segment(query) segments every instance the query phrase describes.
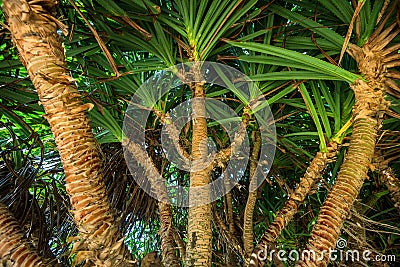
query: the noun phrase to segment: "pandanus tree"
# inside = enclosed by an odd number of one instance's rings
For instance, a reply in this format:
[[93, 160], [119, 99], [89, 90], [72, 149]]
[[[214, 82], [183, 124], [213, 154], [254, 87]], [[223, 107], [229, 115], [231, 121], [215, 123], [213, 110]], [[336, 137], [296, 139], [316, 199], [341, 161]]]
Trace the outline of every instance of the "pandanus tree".
[[[55, 2], [8, 0], [3, 5], [12, 39], [39, 97], [15, 88], [17, 82], [5, 83], [10, 89], [1, 101], [6, 119], [18, 117], [8, 106], [33, 106], [26, 99], [39, 100], [54, 137], [64, 169], [66, 189], [69, 194], [74, 221], [80, 234], [68, 240], [74, 243], [69, 251], [77, 264], [83, 261], [89, 266], [120, 266], [133, 265], [126, 253], [122, 237], [126, 233], [126, 243], [136, 243], [132, 228], [141, 233], [147, 229], [142, 225], [135, 229], [135, 214], [143, 210], [130, 208], [135, 199], [142, 199], [141, 205], [150, 208], [158, 207], [157, 224], [163, 266], [263, 266], [258, 253], [265, 248], [283, 247], [282, 239], [293, 225], [301, 225], [297, 230], [304, 235], [304, 219], [298, 220], [299, 212], [315, 223], [306, 247], [320, 254], [334, 247], [344, 223], [370, 169], [374, 169], [372, 160], [384, 112], [395, 116], [385, 127], [393, 131], [398, 125], [398, 114], [384, 97], [386, 92], [392, 94], [391, 101], [395, 102], [399, 92], [398, 80], [398, 26], [397, 1], [259, 1], [116, 1], [108, 0], [67, 2], [59, 10], [65, 20], [57, 20]], [[224, 171], [244, 135], [248, 137], [250, 147], [249, 164], [242, 173], [243, 179], [224, 196], [212, 202], [186, 207], [174, 207], [170, 202], [167, 186], [171, 181], [190, 187], [206, 186]], [[167, 68], [177, 76], [183, 78], [176, 68], [183, 63], [192, 66], [191, 82], [173, 89], [156, 101], [149, 97], [151, 105], [141, 107], [150, 114], [144, 128], [144, 141], [139, 144], [127, 139], [122, 127], [124, 115], [132, 95], [142, 93], [141, 85], [149, 78], [156, 81], [160, 71]], [[216, 61], [241, 71], [259, 88], [260, 94], [250, 93], [248, 98], [235, 88], [234, 81], [226, 82], [230, 90], [203, 81], [201, 69], [203, 61]], [[261, 166], [267, 161], [262, 146], [266, 125], [258, 121], [254, 108], [261, 96], [271, 108], [276, 126], [276, 156], [269, 174]], [[207, 117], [206, 99], [221, 100], [236, 112], [243, 127], [232, 140], [222, 127]], [[168, 154], [161, 145], [163, 128], [171, 139], [176, 153], [199, 164], [196, 168], [182, 170], [168, 160]], [[180, 130], [174, 127], [169, 110], [188, 100], [192, 103], [191, 112], [198, 115]], [[395, 156], [387, 157], [383, 149], [379, 152], [383, 178], [396, 202], [397, 183], [386, 167], [389, 160], [398, 160]], [[152, 200], [140, 191], [133, 178], [156, 192], [157, 200]], [[327, 266], [328, 258], [324, 253], [322, 262], [298, 261], [299, 266]], [[122, 158], [121, 143], [132, 160], [127, 162], [132, 172], [128, 176], [126, 164]], [[397, 139], [386, 132], [385, 138], [379, 138], [381, 146], [390, 141], [392, 148]], [[14, 227], [18, 225], [4, 207], [1, 216]], [[69, 36], [64, 39], [66, 55], [58, 31], [67, 32], [64, 24], [69, 25]], [[15, 247], [3, 246], [5, 257], [15, 257]], [[313, 195], [323, 198], [323, 187], [327, 184], [328, 195], [323, 205]], [[159, 262], [151, 252], [141, 265]], [[24, 245], [26, 260], [38, 256]], [[14, 241], [19, 244], [26, 243], [18, 229]], [[216, 159], [206, 168], [200, 168], [213, 154]], [[319, 216], [311, 216], [307, 209], [320, 209]], [[101, 162], [101, 158], [112, 161], [118, 159], [119, 164]], [[0, 245], [10, 241], [1, 235]], [[205, 200], [212, 194], [208, 188], [204, 195]], [[258, 175], [264, 177], [262, 183], [253, 178]], [[292, 176], [301, 177], [296, 186]], [[221, 79], [230, 80], [220, 72]], [[281, 264], [277, 258], [273, 258], [276, 265]]]
[[[399, 76], [387, 69], [396, 66], [396, 60], [398, 56], [392, 54], [397, 50], [398, 44], [390, 45], [392, 41], [399, 33], [399, 23], [394, 19], [395, 15], [394, 11], [398, 4], [395, 0], [391, 5], [382, 9], [378, 7], [384, 3], [377, 3], [363, 14], [371, 14], [376, 20], [364, 25], [360, 21], [357, 25], [359, 42], [360, 47], [350, 44], [348, 51], [357, 63], [359, 70], [363, 75], [363, 79], [357, 79], [351, 86], [355, 94], [355, 103], [353, 109], [353, 126], [351, 142], [345, 159], [335, 183], [319, 213], [318, 219], [306, 248], [315, 252], [321, 257], [319, 261], [315, 258], [302, 260], [297, 263], [298, 266], [326, 266], [330, 260], [327, 252], [334, 248], [344, 221], [349, 212], [351, 207], [359, 193], [367, 174], [374, 152], [377, 135], [383, 112], [388, 109], [389, 103], [384, 99], [384, 95], [387, 91], [397, 94], [399, 87], [391, 78]], [[300, 15], [274, 5], [271, 9], [281, 15], [296, 20], [300, 24], [309, 26], [317, 23]], [[351, 37], [354, 20], [358, 18], [365, 1], [360, 1], [355, 9], [346, 38], [342, 44], [345, 50]], [[343, 1], [340, 6], [350, 11], [351, 6]], [[332, 38], [332, 32], [319, 33], [327, 38]], [[360, 37], [360, 28], [366, 29]], [[327, 7], [334, 8], [326, 3]]]
[[22, 231], [18, 223], [14, 217], [10, 212], [5, 205], [1, 204], [0, 205], [1, 236], [0, 238], [1, 250], [0, 254], [2, 265], [7, 266], [50, 266], [43, 261], [43, 260], [32, 248], [27, 239], [24, 239]]
[[54, 17], [54, 13], [57, 8], [56, 2], [42, 2], [38, 4], [31, 1], [5, 1], [3, 7], [14, 44], [18, 49], [21, 60], [25, 66], [39, 96], [39, 100], [44, 109], [58, 148], [66, 176], [66, 187], [69, 194], [73, 208], [74, 218], [80, 231], [79, 241], [75, 243], [74, 250], [79, 253], [76, 258], [77, 262], [85, 260], [89, 264], [103, 265], [121, 265], [125, 258], [124, 254], [125, 248], [115, 220], [115, 216], [107, 200], [98, 151], [89, 122], [85, 114], [86, 110], [90, 109], [91, 104], [83, 104], [73, 79], [68, 72], [61, 40], [58, 34], [57, 29], [66, 30], [64, 26]]

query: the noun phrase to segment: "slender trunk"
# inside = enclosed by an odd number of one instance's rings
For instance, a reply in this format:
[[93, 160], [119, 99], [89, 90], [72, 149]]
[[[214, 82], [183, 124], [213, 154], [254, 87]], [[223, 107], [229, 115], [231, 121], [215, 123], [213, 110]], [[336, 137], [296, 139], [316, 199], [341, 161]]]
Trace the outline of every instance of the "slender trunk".
[[[211, 204], [200, 205], [196, 205], [196, 200], [204, 201], [210, 198], [210, 192], [206, 186], [210, 183], [210, 170], [206, 169], [198, 171], [191, 171], [190, 176], [190, 184], [189, 201], [190, 205], [188, 213], [188, 240], [187, 244], [185, 266], [200, 266], [204, 267], [211, 266], [212, 256], [212, 234], [211, 221], [212, 217]], [[192, 89], [193, 90], [192, 109], [194, 119], [192, 120], [193, 125], [192, 148], [191, 152], [192, 160], [201, 163], [206, 162], [208, 153], [207, 140], [207, 127], [205, 103], [205, 88], [203, 82], [195, 82]], [[201, 81], [198, 68], [194, 65], [194, 73], [197, 81]], [[205, 186], [201, 193], [199, 189], [196, 189], [196, 194], [193, 193], [193, 188], [201, 186]]]
[[17, 221], [4, 204], [0, 203], [0, 266], [10, 266], [33, 267], [45, 267], [50, 265], [46, 264], [42, 258], [35, 252], [29, 243], [27, 239], [24, 238], [23, 233]]
[[125, 251], [122, 236], [119, 232], [114, 216], [109, 204], [101, 170], [101, 162], [90, 124], [85, 112], [91, 105], [82, 103], [81, 98], [74, 81], [68, 72], [68, 67], [65, 60], [64, 49], [57, 31], [61, 23], [54, 18], [52, 13], [56, 8], [56, 1], [40, 1], [6, 0], [3, 7], [8, 19], [9, 27], [14, 43], [19, 51], [21, 60], [26, 68], [39, 96], [40, 102], [43, 106], [57, 145], [66, 176], [66, 188], [71, 200], [73, 215], [79, 231], [79, 241], [74, 244], [73, 252], [77, 252], [75, 262], [86, 261], [87, 265], [106, 266], [119, 266], [123, 264]]
[[282, 209], [278, 212], [274, 221], [269, 226], [259, 241], [251, 258], [249, 266], [253, 267], [265, 265], [264, 263], [258, 259], [258, 251], [263, 251], [267, 247], [267, 251], [271, 251], [271, 246], [273, 246], [276, 239], [298, 211], [299, 206], [303, 203], [306, 197], [316, 182], [320, 179], [327, 164], [336, 156], [337, 150], [337, 144], [333, 142], [328, 145], [328, 152], [318, 152], [310, 164], [300, 182]]
[[163, 259], [162, 260], [164, 267], [176, 267], [180, 266], [174, 245], [175, 244], [174, 239], [172, 225], [172, 208], [169, 203], [159, 202], [158, 205], [160, 214], [161, 230], [161, 246]]
[[[227, 220], [229, 231], [233, 234], [235, 234], [236, 230], [235, 229], [233, 215], [233, 201], [231, 192], [227, 192], [225, 198], [226, 204]], [[226, 179], [225, 184], [225, 188], [228, 188], [228, 183]]]
[[248, 198], [246, 204], [244, 215], [243, 232], [243, 245], [246, 256], [249, 258], [251, 253], [254, 249], [254, 245], [253, 218], [254, 210], [257, 198], [257, 194], [256, 177], [253, 178], [257, 168], [258, 158], [261, 147], [261, 136], [258, 131], [255, 136], [252, 154], [250, 158], [250, 167], [249, 174], [250, 178], [249, 193]]
[[161, 230], [160, 228], [161, 243], [162, 261], [165, 267], [175, 267], [180, 266], [178, 258], [176, 254], [176, 249], [174, 246], [174, 231], [172, 223], [172, 209], [164, 182], [159, 180], [159, 174], [157, 169], [145, 151], [138, 145], [126, 139], [124, 145], [132, 157], [144, 168], [147, 179], [149, 179], [152, 189], [157, 195], [159, 199], [158, 204], [160, 218]]

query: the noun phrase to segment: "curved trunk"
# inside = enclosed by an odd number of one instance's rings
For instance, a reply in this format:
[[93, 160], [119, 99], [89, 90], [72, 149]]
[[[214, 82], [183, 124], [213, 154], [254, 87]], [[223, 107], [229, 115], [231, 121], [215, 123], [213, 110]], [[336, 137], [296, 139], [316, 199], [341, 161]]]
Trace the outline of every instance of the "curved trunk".
[[329, 250], [334, 249], [344, 222], [364, 182], [374, 154], [377, 133], [382, 118], [383, 112], [387, 110], [390, 103], [384, 100], [385, 91], [390, 91], [394, 82], [389, 78], [388, 69], [393, 63], [390, 59], [396, 45], [385, 48], [399, 33], [396, 22], [384, 29], [385, 25], [396, 5], [393, 5], [391, 10], [369, 38], [367, 43], [361, 48], [351, 44], [347, 52], [356, 60], [360, 71], [369, 82], [358, 80], [351, 86], [355, 94], [355, 103], [353, 109], [353, 131], [349, 148], [335, 183], [330, 192], [321, 210], [316, 223], [312, 231], [306, 250], [313, 250], [317, 256], [312, 259], [299, 260], [295, 266], [326, 266], [329, 262]]
[[271, 251], [271, 247], [276, 239], [298, 211], [299, 206], [303, 203], [306, 197], [316, 182], [320, 179], [327, 164], [336, 156], [337, 150], [337, 144], [333, 142], [328, 145], [328, 153], [318, 152], [310, 164], [295, 190], [290, 196], [289, 200], [285, 204], [283, 208], [278, 212], [275, 219], [268, 227], [259, 241], [251, 258], [249, 266], [254, 267], [263, 266], [265, 262], [258, 260], [258, 255], [259, 251], [263, 251], [267, 247], [266, 251]]
[[321, 209], [316, 223], [313, 229], [309, 240], [306, 246], [306, 250], [315, 252], [316, 256], [309, 259], [299, 260], [295, 266], [326, 266], [329, 262], [329, 250], [334, 249], [344, 222], [349, 213], [350, 209], [359, 193], [365, 179], [374, 154], [377, 132], [380, 125], [380, 118], [381, 112], [385, 110], [388, 104], [384, 101], [385, 83], [385, 73], [386, 69], [379, 57], [379, 51], [373, 52], [367, 46], [362, 49], [353, 47], [351, 52], [358, 63], [359, 68], [369, 81], [368, 83], [358, 80], [351, 86], [355, 94], [355, 103], [353, 109], [353, 130], [350, 145], [344, 161], [335, 183], [327, 197]]
[[44, 263], [44, 261], [33, 249], [26, 238], [24, 238], [23, 233], [17, 221], [4, 204], [0, 203], [0, 266], [10, 266], [33, 267], [46, 267], [51, 265]]
[[[329, 249], [334, 249], [336, 241], [339, 237], [343, 223], [348, 215], [351, 207], [359, 192], [367, 175], [368, 168], [374, 152], [375, 142], [378, 124], [375, 118], [355, 117], [352, 138], [349, 149], [336, 181], [323, 206], [319, 214], [317, 221], [305, 250], [314, 251], [317, 255], [316, 259], [304, 259], [304, 261], [299, 261], [295, 266], [326, 266], [329, 261]], [[321, 259], [321, 261], [316, 260]]]
[[[191, 190], [189, 193], [189, 202], [191, 206], [188, 211], [188, 231], [185, 266], [200, 266], [204, 267], [211, 266], [212, 256], [212, 234], [211, 221], [212, 217], [211, 204], [200, 205], [196, 205], [196, 199], [203, 201], [210, 198], [210, 191], [206, 189], [202, 192], [197, 191], [195, 196]], [[193, 161], [204, 162], [207, 160], [208, 149], [206, 140], [208, 139], [207, 131], [206, 112], [204, 99], [205, 97], [205, 90], [204, 83], [200, 82], [196, 82], [192, 87], [193, 92], [192, 111], [194, 115], [193, 124], [192, 149], [191, 154]], [[207, 186], [210, 182], [210, 173], [208, 169], [198, 171], [191, 171], [190, 176], [190, 188], [201, 186]], [[200, 79], [195, 79], [199, 81]]]
[[246, 257], [250, 258], [250, 255], [254, 248], [254, 244], [253, 219], [254, 210], [257, 199], [257, 187], [255, 183], [256, 179], [252, 179], [256, 171], [258, 160], [259, 153], [261, 148], [261, 136], [258, 131], [255, 136], [254, 144], [252, 154], [250, 160], [250, 166], [249, 175], [251, 180], [249, 187], [249, 192], [244, 213], [243, 234], [243, 245]]
[[78, 252], [75, 262], [86, 261], [87, 265], [108, 266], [118, 266], [123, 264], [125, 251], [122, 238], [109, 204], [102, 175], [101, 164], [92, 130], [85, 112], [92, 104], [83, 104], [73, 78], [69, 75], [62, 44], [57, 31], [62, 24], [51, 15], [56, 7], [56, 1], [40, 1], [8, 0], [4, 3], [4, 11], [8, 18], [9, 27], [14, 43], [19, 51], [21, 60], [26, 68], [39, 96], [40, 101], [46, 113], [45, 117], [48, 121], [52, 130], [63, 165], [66, 178], [66, 189], [70, 196], [74, 218], [79, 230], [79, 242], [74, 243], [73, 252]]
[[152, 160], [148, 158], [147, 152], [141, 148], [138, 144], [132, 142], [128, 139], [123, 140], [125, 147], [133, 158], [144, 168], [146, 177], [149, 179], [152, 189], [159, 197], [158, 206], [160, 218], [160, 229], [161, 243], [162, 261], [165, 267], [175, 267], [180, 266], [178, 258], [176, 254], [176, 249], [174, 246], [174, 230], [172, 223], [172, 209], [164, 182], [159, 180], [159, 176], [158, 171]]

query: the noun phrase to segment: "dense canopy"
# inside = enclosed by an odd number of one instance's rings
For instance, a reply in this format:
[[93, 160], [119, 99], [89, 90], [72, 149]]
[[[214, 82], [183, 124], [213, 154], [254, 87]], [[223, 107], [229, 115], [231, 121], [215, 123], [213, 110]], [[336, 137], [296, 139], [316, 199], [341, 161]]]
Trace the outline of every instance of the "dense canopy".
[[[400, 4], [398, 0], [315, 0], [287, 1], [247, 0], [92, 0], [66, 1], [2, 0], [0, 54], [0, 266], [350, 266], [396, 266], [400, 261], [400, 161]], [[360, 253], [356, 261], [344, 256], [355, 251]], [[314, 257], [302, 257], [305, 251], [315, 253]], [[336, 249], [334, 257], [327, 252]]]

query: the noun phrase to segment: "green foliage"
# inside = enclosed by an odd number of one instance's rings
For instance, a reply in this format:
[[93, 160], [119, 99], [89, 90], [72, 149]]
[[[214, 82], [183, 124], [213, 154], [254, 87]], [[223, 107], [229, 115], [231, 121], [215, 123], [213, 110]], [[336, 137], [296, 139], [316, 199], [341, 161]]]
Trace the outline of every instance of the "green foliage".
[[[361, 78], [353, 60], [345, 55], [340, 67], [336, 65], [354, 9], [350, 1], [274, 1], [258, 1], [224, 0], [218, 1], [196, 0], [168, 1], [132, 0], [82, 0], [74, 2], [97, 32], [112, 56], [112, 61], [107, 59], [85, 21], [67, 1], [61, 5], [60, 14], [72, 32], [64, 40], [68, 65], [85, 102], [93, 103], [94, 107], [88, 114], [103, 155], [109, 199], [121, 219], [121, 228], [126, 237], [125, 241], [136, 259], [149, 252], [160, 249], [159, 224], [155, 200], [146, 195], [136, 184], [124, 161], [121, 145], [124, 114], [131, 97], [144, 81], [159, 71], [179, 63], [195, 60], [216, 61], [235, 68], [249, 76], [260, 89], [267, 102], [260, 105], [259, 109], [269, 105], [274, 116], [277, 134], [277, 150], [270, 175], [260, 191], [254, 215], [254, 230], [257, 241], [283, 204], [317, 151], [326, 151], [327, 143], [334, 140], [343, 145], [335, 162], [330, 163], [323, 178], [301, 207], [299, 213], [278, 239], [277, 246], [285, 249], [300, 248], [305, 242], [327, 193], [334, 182], [343, 160], [349, 138], [354, 94], [348, 85]], [[20, 222], [27, 222], [44, 232], [40, 249], [44, 255], [57, 258], [65, 265], [71, 264], [66, 256], [71, 248], [67, 240], [76, 230], [69, 212], [68, 196], [65, 191], [61, 166], [51, 134], [35, 91], [13, 47], [6, 29], [1, 29], [0, 34], [1, 43], [0, 50], [0, 135], [1, 153], [0, 200], [5, 202], [16, 212], [23, 207], [33, 215], [19, 214]], [[399, 215], [395, 211], [385, 188], [372, 178], [363, 188], [359, 198], [370, 206], [362, 213], [366, 226], [368, 244], [381, 253], [399, 254]], [[148, 152], [165, 179], [188, 185], [188, 173], [167, 162], [160, 146], [162, 125], [156, 116], [151, 115], [146, 126], [146, 133]], [[377, 147], [400, 177], [399, 149], [400, 105], [398, 97], [390, 96], [392, 116], [385, 118]], [[349, 42], [362, 46], [375, 29], [384, 1], [365, 0], [359, 19], [359, 29], [355, 26]], [[242, 116], [245, 108], [251, 100], [237, 92], [209, 84], [207, 88], [207, 97], [223, 101]], [[249, 177], [247, 169], [244, 179], [232, 191], [236, 235], [241, 237], [243, 212], [247, 200]], [[192, 97], [188, 86], [180, 86], [163, 97], [155, 106], [159, 110], [165, 112]], [[218, 225], [214, 225], [214, 265], [223, 264], [230, 242]], [[216, 122], [209, 121], [209, 137], [214, 140], [219, 150], [228, 147], [230, 141], [225, 132]], [[174, 207], [174, 226], [185, 241], [187, 209]], [[220, 198], [214, 205], [217, 213], [227, 222], [226, 200]], [[189, 152], [192, 128], [188, 127], [181, 135], [181, 146]], [[248, 133], [251, 144], [259, 126], [251, 122]], [[121, 75], [114, 74], [113, 63]], [[35, 216], [40, 219], [40, 223], [34, 220]], [[376, 178], [376, 171], [370, 177]]]

